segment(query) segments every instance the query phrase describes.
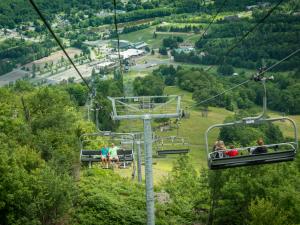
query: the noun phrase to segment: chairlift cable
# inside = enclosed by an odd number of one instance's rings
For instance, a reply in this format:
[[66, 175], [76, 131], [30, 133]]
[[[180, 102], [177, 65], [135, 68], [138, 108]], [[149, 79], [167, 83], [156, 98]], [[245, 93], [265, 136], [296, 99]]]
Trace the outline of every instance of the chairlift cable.
[[196, 104], [196, 105], [200, 105], [201, 104], [209, 101], [215, 98], [228, 92], [236, 88], [245, 84], [249, 82], [251, 80], [247, 80], [234, 86], [214, 96], [210, 98], [204, 100]]
[[[221, 65], [225, 62], [225, 58], [242, 42], [245, 38], [253, 32], [254, 32], [254, 30], [258, 28], [258, 26], [262, 24], [273, 12], [284, 0], [280, 0], [275, 6], [271, 8], [265, 16], [261, 19], [249, 30], [233, 45], [230, 47], [222, 57]], [[207, 68], [206, 71], [208, 71], [214, 66], [211, 66]]]
[[298, 49], [297, 50], [293, 52], [289, 55], [277, 62], [271, 66], [259, 73], [259, 75], [261, 75], [272, 69], [284, 61], [298, 53], [300, 50], [300, 48]]
[[76, 71], [77, 73], [83, 81], [88, 88], [91, 93], [92, 93], [92, 90], [87, 81], [85, 80], [80, 72], [73, 61], [69, 55], [66, 51], [59, 39], [55, 34], [50, 25], [45, 18], [38, 8], [34, 1], [33, 0], [29, 0], [29, 1], [33, 7], [35, 11], [36, 11], [40, 18], [43, 22], [53, 37], [64, 53]]
[[117, 5], [116, 0], [113, 0], [114, 10], [114, 21], [115, 31], [117, 38], [117, 43], [118, 55], [119, 61], [120, 73], [122, 73], [122, 65], [120, 51], [120, 37], [118, 31], [117, 13], [116, 11], [117, 9]]
[[240, 43], [251, 33], [261, 24], [269, 17], [272, 13], [284, 0], [280, 0], [274, 7], [270, 9], [266, 15], [255, 24], [255, 26], [254, 26], [245, 34], [244, 34], [242, 38], [238, 40], [236, 44], [233, 46], [226, 52], [225, 57], [233, 51], [238, 45]]
[[227, 1], [228, 0], [224, 0], [221, 5], [220, 8], [219, 8], [214, 16], [207, 27], [206, 28], [199, 40], [199, 44], [200, 43], [206, 34], [208, 30], [213, 23], [217, 16], [221, 11], [225, 5], [225, 4]]
[[[193, 106], [198, 106], [203, 103], [207, 102], [213, 99], [230, 91], [251, 81], [252, 78], [251, 76], [251, 79], [248, 79], [226, 90], [216, 95], [199, 102], [189, 107], [190, 108], [195, 107]], [[267, 68], [262, 71], [261, 71], [257, 74], [254, 75], [259, 76], [269, 71], [284, 61], [290, 58], [295, 55], [299, 52], [300, 52], [300, 48], [299, 48], [284, 58]]]

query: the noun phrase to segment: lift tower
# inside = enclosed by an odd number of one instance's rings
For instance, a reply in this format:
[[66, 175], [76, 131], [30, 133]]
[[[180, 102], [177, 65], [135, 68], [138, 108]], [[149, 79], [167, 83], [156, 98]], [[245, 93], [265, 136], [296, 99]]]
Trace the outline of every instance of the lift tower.
[[154, 225], [155, 223], [154, 195], [153, 186], [152, 156], [152, 146], [153, 138], [151, 124], [151, 119], [168, 118], [179, 118], [181, 115], [181, 96], [171, 95], [169, 96], [149, 96], [127, 97], [108, 97], [112, 104], [112, 116], [111, 114], [113, 120], [143, 120], [144, 128], [144, 140], [145, 162], [146, 197], [147, 217], [147, 225]]

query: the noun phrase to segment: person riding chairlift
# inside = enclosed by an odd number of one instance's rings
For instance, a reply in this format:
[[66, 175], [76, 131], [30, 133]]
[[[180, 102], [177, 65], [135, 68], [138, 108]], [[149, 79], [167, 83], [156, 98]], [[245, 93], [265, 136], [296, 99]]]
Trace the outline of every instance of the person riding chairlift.
[[215, 158], [222, 158], [224, 157], [224, 153], [226, 149], [226, 147], [223, 141], [219, 140], [220, 141], [216, 141], [214, 147], [213, 146], [213, 151], [217, 152], [216, 153], [215, 156]]
[[119, 158], [117, 152], [119, 148], [117, 146], [116, 147], [114, 143], [112, 143], [110, 148], [109, 149], [109, 162], [114, 161], [116, 161], [117, 165], [119, 162]]
[[267, 152], [267, 147], [263, 146], [264, 144], [264, 142], [262, 138], [261, 138], [257, 140], [257, 143], [259, 146], [253, 150], [252, 154], [258, 154], [267, 153], [268, 151]]
[[234, 157], [238, 155], [239, 153], [237, 149], [235, 149], [235, 148], [232, 144], [230, 147], [230, 150], [226, 151], [225, 154], [226, 155], [230, 157]]
[[107, 145], [106, 145], [102, 147], [101, 150], [101, 159], [102, 165], [104, 168], [108, 168], [109, 156], [109, 149]]

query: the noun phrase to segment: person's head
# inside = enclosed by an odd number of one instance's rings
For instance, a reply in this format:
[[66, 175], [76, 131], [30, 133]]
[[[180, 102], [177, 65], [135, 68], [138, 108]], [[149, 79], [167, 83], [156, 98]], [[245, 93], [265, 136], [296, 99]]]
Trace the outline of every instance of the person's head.
[[115, 147], [115, 144], [113, 143], [112, 142], [111, 147]]
[[223, 141], [219, 140], [217, 144], [217, 147], [221, 149], [225, 148], [225, 145]]
[[234, 149], [235, 148], [234, 145], [230, 145], [230, 149]]
[[261, 146], [262, 145], [264, 145], [264, 142], [262, 138], [260, 138], [257, 140], [257, 144]]

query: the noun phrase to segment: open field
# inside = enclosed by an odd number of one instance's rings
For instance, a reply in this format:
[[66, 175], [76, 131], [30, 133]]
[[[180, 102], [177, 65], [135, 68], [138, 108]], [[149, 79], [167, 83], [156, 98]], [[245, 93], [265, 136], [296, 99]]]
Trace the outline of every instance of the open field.
[[120, 39], [125, 40], [127, 40], [131, 42], [135, 42], [144, 41], [151, 46], [149, 47], [155, 49], [161, 47], [162, 43], [162, 39], [171, 36], [178, 36], [182, 37], [185, 41], [187, 40], [191, 41], [195, 39], [197, 40], [200, 36], [199, 34], [182, 33], [178, 34], [175, 32], [170, 32], [158, 33], [156, 38], [153, 38], [153, 34], [155, 31], [155, 26], [151, 27], [137, 31], [126, 34], [122, 34], [120, 35]]
[[[64, 55], [63, 51], [58, 51], [53, 53], [47, 57], [42, 58], [38, 60], [31, 62], [25, 65], [25, 67], [31, 70], [32, 69], [32, 65], [35, 64], [38, 66], [43, 66], [47, 63], [52, 63], [50, 62], [56, 63], [61, 60], [62, 56], [66, 61], [67, 59], [65, 55]], [[66, 50], [70, 57], [73, 58], [76, 54], [79, 56], [81, 52], [81, 50], [80, 49], [72, 48], [67, 48]]]
[[[64, 80], [68, 80], [70, 78], [75, 78], [75, 81], [80, 81], [81, 79], [76, 71], [72, 66], [71, 68], [62, 72], [60, 72], [54, 75], [47, 77], [48, 81], [53, 81], [54, 83], [58, 83], [64, 81]], [[81, 65], [77, 66], [78, 69], [81, 73], [83, 77], [90, 77], [92, 72], [93, 67], [89, 66], [87, 65], [89, 64], [83, 64], [85, 65]]]
[[[206, 155], [204, 147], [204, 132], [211, 124], [223, 122], [226, 117], [233, 113], [224, 109], [216, 108], [211, 108], [207, 118], [201, 116], [201, 112], [197, 109], [193, 108], [189, 111], [190, 115], [190, 119], [182, 119], [178, 134], [181, 137], [185, 137], [190, 144], [190, 148], [191, 150], [190, 154], [192, 162], [197, 170], [200, 170], [201, 167], [206, 167]], [[152, 160], [157, 164], [153, 166], [154, 172], [154, 182], [157, 183], [172, 170], [173, 164], [177, 158], [177, 156], [169, 156], [165, 158], [155, 159]], [[195, 102], [192, 99], [192, 93], [187, 92], [183, 91], [176, 87], [167, 87], [165, 90], [165, 94], [182, 95], [182, 108], [189, 107]], [[123, 132], [134, 131], [142, 131], [143, 127], [141, 121], [122, 121], [121, 125], [119, 130]], [[176, 129], [168, 132], [156, 132], [156, 135], [163, 136], [175, 136], [177, 133]], [[212, 143], [217, 136], [217, 132], [214, 132], [212, 137], [210, 139]], [[129, 171], [121, 170], [119, 173], [122, 175], [128, 175]], [[152, 127], [159, 125], [157, 123], [153, 122]]]

